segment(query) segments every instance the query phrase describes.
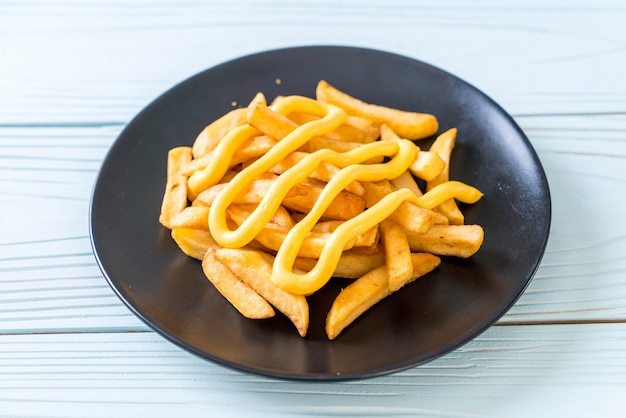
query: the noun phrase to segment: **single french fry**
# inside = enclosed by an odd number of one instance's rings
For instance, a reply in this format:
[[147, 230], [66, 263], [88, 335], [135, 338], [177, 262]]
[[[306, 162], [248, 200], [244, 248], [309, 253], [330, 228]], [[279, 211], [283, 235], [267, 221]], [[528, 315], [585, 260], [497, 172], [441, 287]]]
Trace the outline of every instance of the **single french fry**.
[[363, 144], [373, 142], [377, 138], [372, 138], [372, 135], [357, 128], [352, 125], [346, 123], [346, 124], [341, 125], [337, 128], [324, 136], [337, 140], [347, 142], [357, 142]]
[[250, 109], [247, 115], [247, 120], [249, 124], [257, 129], [264, 134], [278, 141], [286, 136], [298, 127], [298, 124], [289, 119], [288, 117], [277, 112], [266, 106], [258, 105]]
[[439, 155], [431, 151], [420, 151], [417, 158], [409, 167], [410, 172], [417, 177], [427, 181], [431, 181], [439, 176], [446, 166], [446, 164], [439, 156]]
[[221, 262], [272, 305], [290, 319], [296, 327], [300, 335], [304, 337], [307, 333], [309, 321], [309, 309], [308, 304], [304, 296], [288, 293], [273, 284], [271, 280], [272, 272], [273, 257], [260, 251], [244, 249], [227, 249], [223, 248], [215, 251], [216, 258]]
[[[343, 251], [340, 259], [332, 276], [343, 278], [356, 279], [364, 275], [370, 271], [385, 264], [385, 256], [382, 250], [378, 247], [377, 251], [367, 254], [354, 253], [354, 249]], [[305, 271], [309, 271], [314, 267], [317, 262], [317, 258], [298, 257], [294, 264], [294, 268]]]
[[244, 317], [252, 319], [261, 319], [273, 317], [275, 312], [271, 305], [260, 295], [228, 268], [216, 257], [214, 249], [210, 249], [206, 253], [202, 261], [202, 267], [206, 277], [215, 287]]
[[181, 168], [191, 160], [192, 156], [192, 149], [189, 147], [178, 147], [172, 149], [168, 152], [167, 167], [167, 177], [164, 195], [161, 206], [159, 222], [170, 230], [172, 227], [171, 223], [173, 218], [183, 210], [187, 205], [187, 178], [181, 172]]
[[399, 189], [406, 188], [411, 190], [418, 197], [424, 194], [415, 180], [409, 172], [405, 171], [399, 176], [395, 178], [390, 180], [392, 185], [395, 189]]
[[358, 142], [368, 143], [376, 141], [380, 136], [380, 131], [378, 125], [367, 118], [362, 117], [353, 115], [349, 115], [346, 120], [345, 125], [351, 126], [363, 132], [365, 136], [363, 140]]
[[422, 113], [410, 112], [383, 106], [366, 103], [347, 94], [335, 88], [323, 80], [318, 83], [316, 94], [318, 100], [333, 104], [344, 109], [349, 114], [368, 118], [379, 123], [384, 123], [390, 126], [401, 137], [413, 140], [425, 138], [435, 134], [438, 128], [438, 124], [437, 120], [433, 115]]
[[207, 250], [211, 248], [216, 249], [221, 247], [213, 238], [211, 234], [208, 230], [203, 230], [178, 227], [174, 227], [171, 232], [171, 236], [182, 251], [187, 255], [202, 261]]
[[484, 240], [484, 229], [479, 225], [434, 225], [430, 230], [423, 234], [415, 234], [406, 230], [407, 238], [412, 251], [422, 251], [437, 255], [467, 258], [476, 253], [481, 246]]
[[[431, 146], [430, 151], [438, 155], [445, 163], [445, 167], [437, 177], [431, 180], [426, 182], [426, 192], [439, 185], [449, 181], [449, 170], [451, 153], [455, 146], [457, 130], [456, 128], [451, 128], [438, 136]], [[451, 224], [462, 225], [464, 222], [464, 217], [453, 198], [437, 206], [437, 210], [448, 218]]]
[[380, 126], [380, 140], [383, 141], [398, 141], [402, 138], [396, 134], [386, 123], [382, 123]]
[[404, 283], [407, 278], [412, 274], [413, 268], [411, 256], [411, 250], [404, 230], [396, 223], [388, 219], [380, 223], [381, 238], [385, 254], [389, 289], [392, 292], [398, 290]]
[[[329, 339], [333, 340], [349, 325], [370, 308], [393, 292], [389, 288], [387, 266], [380, 266], [361, 277], [342, 290], [333, 303], [326, 319], [326, 332]], [[440, 259], [434, 255], [423, 253], [411, 254], [413, 270], [410, 276], [402, 283], [400, 288], [433, 270], [440, 264]]]
[[247, 108], [248, 111], [253, 108], [257, 106], [265, 106], [267, 105], [267, 101], [265, 96], [262, 92], [258, 92], [253, 98], [248, 105]]
[[171, 224], [172, 228], [183, 228], [203, 230], [208, 231], [209, 229], [208, 223], [209, 207], [203, 206], [188, 206], [179, 213], [172, 219]]
[[449, 220], [446, 216], [435, 210], [434, 211], [436, 215], [436, 216], [434, 224], [437, 225], [448, 225], [450, 224]]
[[[377, 254], [380, 250], [379, 246], [379, 242], [380, 240], [378, 239], [376, 243], [372, 245], [366, 246], [359, 246], [355, 245], [351, 248], [350, 252], [351, 250], [354, 254], [365, 255], [370, 255]], [[381, 235], [379, 234], [378, 234], [378, 238]]]
[[[417, 234], [423, 233], [430, 229], [435, 222], [437, 217], [434, 212], [409, 202], [402, 202], [390, 218], [405, 228]], [[389, 182], [364, 182], [366, 206], [371, 207], [384, 197], [395, 190]]]
[[326, 332], [329, 339], [333, 340], [349, 325], [353, 322], [366, 311], [390, 294], [386, 266], [383, 265], [363, 275], [341, 291], [334, 301], [327, 315], [326, 324]]

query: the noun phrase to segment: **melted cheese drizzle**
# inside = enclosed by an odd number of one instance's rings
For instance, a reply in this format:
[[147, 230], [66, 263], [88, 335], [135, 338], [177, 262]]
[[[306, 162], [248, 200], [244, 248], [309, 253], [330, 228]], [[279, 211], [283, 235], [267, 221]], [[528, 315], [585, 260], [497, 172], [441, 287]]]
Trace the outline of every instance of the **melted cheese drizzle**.
[[[283, 114], [298, 111], [314, 114], [322, 118], [302, 125], [281, 140], [267, 153], [235, 176], [217, 196], [209, 211], [209, 228], [216, 241], [226, 248], [240, 248], [251, 242], [270, 220], [291, 187], [305, 179], [324, 161], [337, 166], [341, 169], [327, 184], [309, 213], [289, 231], [278, 251], [273, 266], [272, 281], [278, 286], [291, 293], [307, 295], [316, 291], [326, 284], [335, 270], [343, 249], [348, 242], [390, 216], [405, 200], [431, 209], [447, 199], [456, 198], [467, 203], [473, 203], [483, 195], [472, 187], [459, 182], [446, 182], [419, 197], [407, 189], [401, 189], [393, 192], [357, 216], [343, 223], [333, 231], [313, 269], [305, 273], [293, 273], [293, 265], [306, 236], [313, 228], [335, 197], [354, 181], [378, 181], [396, 178], [408, 169], [417, 157], [419, 150], [410, 140], [377, 141], [343, 153], [325, 149], [314, 152], [280, 175], [254, 211], [237, 229], [231, 230], [227, 224], [226, 210], [240, 192], [258, 176], [268, 170], [312, 138], [330, 132], [345, 122], [347, 116], [344, 111], [332, 105], [299, 96], [288, 96], [273, 105], [272, 109]], [[249, 127], [244, 127], [221, 141], [212, 169], [211, 181], [218, 182], [228, 168], [229, 158], [241, 143], [243, 137], [251, 132]], [[381, 156], [392, 158], [388, 162], [377, 164], [360, 164], [364, 161]]]

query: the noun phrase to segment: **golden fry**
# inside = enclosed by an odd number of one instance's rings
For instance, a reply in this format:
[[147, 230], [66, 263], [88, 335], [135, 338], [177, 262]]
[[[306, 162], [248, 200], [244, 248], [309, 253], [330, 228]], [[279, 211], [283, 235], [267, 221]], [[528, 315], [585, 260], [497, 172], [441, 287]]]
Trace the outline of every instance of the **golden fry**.
[[167, 180], [159, 218], [159, 222], [164, 226], [170, 229], [172, 228], [171, 222], [174, 217], [181, 212], [187, 205], [187, 178], [181, 172], [181, 168], [191, 160], [192, 154], [191, 148], [187, 147], [178, 147], [168, 151], [167, 168]]
[[[371, 271], [355, 281], [341, 291], [333, 303], [326, 319], [326, 332], [329, 339], [333, 340], [349, 325], [371, 307], [392, 293], [389, 284], [386, 266], [381, 266]], [[411, 254], [413, 271], [398, 288], [402, 287], [433, 270], [440, 264], [440, 259], [436, 256], [424, 253]]]
[[482, 244], [484, 239], [484, 229], [479, 225], [434, 225], [430, 230], [423, 234], [415, 234], [407, 231], [407, 238], [412, 251], [421, 251], [444, 256], [454, 256], [463, 258], [467, 258], [476, 253]]
[[173, 228], [183, 228], [203, 230], [207, 231], [209, 230], [208, 221], [209, 208], [205, 206], [189, 206], [179, 213], [172, 219], [171, 226]]
[[439, 155], [431, 151], [420, 151], [417, 158], [409, 168], [410, 172], [417, 177], [427, 181], [431, 181], [439, 176], [446, 166], [446, 163], [439, 156]]
[[389, 290], [392, 292], [398, 290], [404, 283], [412, 273], [413, 269], [411, 254], [411, 250], [405, 233], [401, 227], [393, 221], [386, 219], [380, 225], [381, 237], [385, 254], [388, 282]]
[[364, 117], [379, 123], [384, 123], [388, 125], [399, 135], [404, 138], [414, 140], [428, 137], [436, 133], [438, 128], [438, 123], [436, 118], [432, 115], [423, 113], [409, 112], [382, 106], [370, 104], [364, 102], [336, 89], [324, 81], [320, 81], [317, 86], [316, 93], [318, 100], [333, 104], [342, 108], [352, 115]]
[[171, 232], [172, 237], [179, 247], [186, 255], [199, 260], [203, 259], [207, 250], [220, 248], [219, 244], [217, 244], [208, 230], [202, 230], [178, 227], [174, 227]]
[[309, 309], [308, 304], [304, 296], [288, 293], [273, 284], [271, 280], [273, 257], [260, 251], [241, 249], [220, 249], [215, 252], [217, 259], [221, 262], [277, 309], [288, 317], [293, 323], [301, 336], [305, 336], [308, 330], [309, 318]]
[[391, 179], [391, 183], [396, 190], [402, 188], [406, 188], [412, 191], [418, 197], [423, 195], [423, 194], [419, 186], [411, 174], [407, 171], [399, 176], [393, 179]]
[[252, 108], [249, 112], [247, 116], [248, 123], [264, 134], [278, 141], [286, 136], [298, 127], [298, 124], [294, 122], [287, 117], [277, 112], [266, 106], [259, 105]]
[[275, 313], [273, 308], [267, 301], [216, 258], [214, 249], [207, 251], [202, 261], [202, 267], [206, 277], [211, 281], [215, 287], [244, 317], [252, 319], [261, 319], [273, 317]]

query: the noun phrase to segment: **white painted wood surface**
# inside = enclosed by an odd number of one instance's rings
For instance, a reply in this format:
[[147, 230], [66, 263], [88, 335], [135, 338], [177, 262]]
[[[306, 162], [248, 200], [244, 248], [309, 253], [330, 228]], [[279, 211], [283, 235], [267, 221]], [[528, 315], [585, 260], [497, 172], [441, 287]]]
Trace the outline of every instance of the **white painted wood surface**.
[[[543, 0], [506, 2], [347, 1], [124, 1], [0, 1], [0, 416], [58, 417], [99, 416], [239, 416], [425, 416], [429, 417], [624, 416], [626, 395], [626, 147], [626, 3], [622, 0], [596, 2]], [[553, 198], [552, 231], [546, 255], [530, 288], [503, 319], [473, 342], [429, 364], [386, 377], [347, 383], [293, 383], [240, 374], [197, 359], [158, 337], [128, 311], [108, 287], [96, 265], [88, 241], [87, 214], [91, 189], [103, 156], [126, 123], [153, 98], [183, 79], [214, 64], [249, 53], [279, 47], [316, 44], [341, 44], [376, 48], [412, 56], [450, 71], [485, 91], [514, 116], [537, 150], [547, 174]]]

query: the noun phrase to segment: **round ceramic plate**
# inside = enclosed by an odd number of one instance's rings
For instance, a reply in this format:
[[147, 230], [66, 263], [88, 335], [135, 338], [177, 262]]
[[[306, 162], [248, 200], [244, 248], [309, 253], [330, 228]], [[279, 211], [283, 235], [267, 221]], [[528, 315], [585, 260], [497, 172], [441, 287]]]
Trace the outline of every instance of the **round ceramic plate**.
[[[293, 48], [264, 52], [233, 60], [196, 75], [169, 90], [138, 114], [121, 133], [104, 161], [93, 192], [90, 221], [92, 245], [102, 271], [115, 292], [135, 314], [162, 336], [196, 355], [239, 370], [281, 378], [316, 380], [332, 380], [370, 377], [405, 369], [432, 360], [470, 341], [500, 318], [522, 294], [540, 263], [548, 238], [551, 210], [548, 185], [539, 159], [523, 132], [503, 109], [480, 91], [456, 77], [423, 62], [384, 52], [358, 48], [321, 46]], [[158, 221], [165, 183], [167, 150], [175, 146], [190, 145], [208, 123], [237, 106], [245, 106], [259, 90], [270, 100], [279, 95], [299, 94], [314, 97], [316, 83], [321, 79], [367, 102], [437, 115], [441, 130], [458, 127], [457, 143], [451, 162], [451, 178], [476, 186], [485, 194], [481, 202], [462, 207], [468, 224], [482, 224], [486, 238], [480, 251], [470, 259], [444, 258], [439, 268], [374, 306], [331, 342], [324, 333], [325, 318], [333, 299], [348, 281], [336, 279], [309, 299], [311, 321], [307, 338], [301, 338], [291, 323], [281, 314], [266, 320], [246, 320], [217, 292], [203, 274], [200, 262], [184, 255]], [[428, 138], [419, 144], [428, 147]]]

